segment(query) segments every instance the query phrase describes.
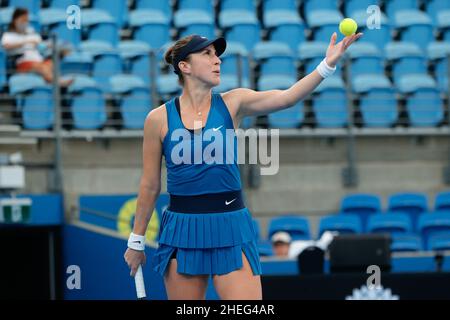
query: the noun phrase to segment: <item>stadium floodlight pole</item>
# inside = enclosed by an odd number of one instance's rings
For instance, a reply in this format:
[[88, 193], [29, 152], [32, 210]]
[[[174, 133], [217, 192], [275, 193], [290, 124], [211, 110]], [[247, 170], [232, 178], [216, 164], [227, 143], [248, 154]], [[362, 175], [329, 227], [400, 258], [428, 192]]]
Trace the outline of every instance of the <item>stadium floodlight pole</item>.
[[343, 169], [342, 173], [343, 185], [346, 187], [355, 187], [358, 182], [357, 173], [355, 163], [355, 146], [354, 125], [353, 123], [354, 119], [353, 115], [354, 111], [353, 98], [351, 84], [350, 69], [351, 59], [347, 53], [344, 57], [344, 64], [345, 78], [346, 82], [345, 84], [347, 100], [348, 123], [347, 138], [347, 149], [348, 167]]
[[150, 86], [151, 98], [152, 108], [156, 107], [158, 103], [157, 98], [157, 92], [156, 88], [157, 84], [157, 78], [156, 71], [157, 65], [156, 60], [157, 62], [155, 50], [151, 49], [149, 53], [150, 63]]
[[59, 49], [57, 43], [57, 35], [53, 32], [51, 36], [52, 50], [53, 74], [52, 90], [53, 90], [54, 118], [54, 128], [53, 128], [55, 135], [55, 151], [54, 186], [54, 190], [58, 193], [62, 193], [63, 189], [62, 172], [62, 158], [61, 153], [62, 147], [61, 126], [62, 126], [61, 103], [60, 88], [59, 84], [60, 74], [59, 75], [60, 68]]

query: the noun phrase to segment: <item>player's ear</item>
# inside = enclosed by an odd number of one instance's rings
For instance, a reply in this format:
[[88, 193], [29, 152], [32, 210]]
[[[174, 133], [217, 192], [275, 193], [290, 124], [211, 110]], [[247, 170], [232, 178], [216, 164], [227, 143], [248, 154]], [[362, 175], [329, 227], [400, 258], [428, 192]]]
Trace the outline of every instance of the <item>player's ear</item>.
[[178, 64], [179, 69], [184, 73], [185, 73], [189, 74], [191, 70], [190, 71], [191, 67], [190, 64], [188, 62], [184, 61], [180, 61]]

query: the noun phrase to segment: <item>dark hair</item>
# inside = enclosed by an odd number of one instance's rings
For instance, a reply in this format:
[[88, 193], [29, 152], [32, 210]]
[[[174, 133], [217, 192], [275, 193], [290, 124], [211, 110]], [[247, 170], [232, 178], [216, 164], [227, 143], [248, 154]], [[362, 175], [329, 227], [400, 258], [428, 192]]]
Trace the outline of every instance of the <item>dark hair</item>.
[[12, 15], [12, 17], [10, 22], [8, 26], [8, 31], [17, 31], [15, 27], [15, 21], [20, 17], [28, 14], [28, 10], [25, 8], [21, 8], [19, 7], [15, 9]]
[[[195, 35], [190, 35], [180, 39], [167, 50], [164, 56], [164, 59], [167, 64], [172, 65], [173, 65], [175, 59], [180, 53], [183, 47], [187, 45], [192, 39]], [[180, 72], [178, 75], [179, 82], [182, 86], [184, 84], [184, 80], [182, 75]], [[190, 56], [188, 56], [186, 60], [188, 60]]]

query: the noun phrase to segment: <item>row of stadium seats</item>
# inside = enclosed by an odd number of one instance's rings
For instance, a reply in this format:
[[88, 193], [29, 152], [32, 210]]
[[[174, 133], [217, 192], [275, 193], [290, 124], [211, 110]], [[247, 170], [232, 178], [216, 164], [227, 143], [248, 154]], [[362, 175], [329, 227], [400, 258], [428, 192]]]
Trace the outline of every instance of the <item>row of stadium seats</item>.
[[[125, 1], [92, 0], [93, 8], [83, 8], [81, 23], [82, 29], [67, 29], [67, 14], [64, 9], [58, 6], [38, 10], [40, 1], [10, 0], [10, 7], [0, 9], [0, 29], [4, 30], [9, 22], [14, 7], [22, 5], [31, 9], [34, 14], [30, 19], [37, 31], [42, 29], [43, 33], [54, 32], [58, 34], [59, 38], [77, 47], [82, 40], [99, 40], [107, 42], [115, 47], [120, 41], [120, 29], [131, 30], [133, 39], [146, 42], [153, 48], [160, 48], [172, 40], [171, 27], [177, 28], [176, 37], [197, 33], [210, 38], [223, 33], [228, 40], [242, 43], [249, 51], [263, 39], [261, 31], [268, 32], [267, 40], [284, 42], [294, 50], [307, 39], [307, 33], [311, 40], [328, 42], [331, 34], [338, 29], [339, 22], [345, 17], [337, 8], [337, 0], [317, 1], [307, 0], [304, 6], [307, 13], [303, 20], [296, 11], [296, 1], [264, 1], [262, 23], [258, 20], [254, 0], [224, 1], [215, 25], [213, 2], [209, 0], [199, 0], [195, 1], [179, 0], [177, 11], [171, 12], [169, 1], [138, 1], [137, 9], [128, 13]], [[368, 28], [365, 21], [370, 20], [366, 9], [373, 1], [351, 1], [347, 8], [348, 16], [354, 18], [365, 35], [361, 40], [374, 43], [381, 48], [393, 40], [412, 41], [424, 47], [438, 39], [450, 40], [450, 0], [429, 1], [430, 14], [419, 10], [414, 1], [405, 0], [399, 1], [392, 0], [387, 2], [388, 18], [381, 12], [381, 28]], [[398, 34], [394, 40], [393, 31]]]
[[[430, 213], [426, 195], [418, 193], [405, 193], [390, 195], [388, 203], [388, 210], [382, 213], [381, 201], [378, 196], [369, 194], [357, 194], [344, 197], [341, 202], [339, 214], [323, 217], [320, 221], [318, 233], [318, 239], [326, 231], [337, 231], [344, 234], [353, 233], [388, 233], [392, 235], [392, 251], [444, 250], [450, 250], [450, 192], [441, 192], [435, 196], [434, 210]], [[308, 220], [299, 216], [283, 216], [271, 219], [268, 230], [268, 240], [275, 232], [284, 231], [289, 233], [293, 240], [311, 240], [311, 234]], [[268, 252], [270, 243], [260, 237], [260, 228], [258, 223], [255, 219], [255, 225], [260, 241], [260, 252], [263, 254]]]

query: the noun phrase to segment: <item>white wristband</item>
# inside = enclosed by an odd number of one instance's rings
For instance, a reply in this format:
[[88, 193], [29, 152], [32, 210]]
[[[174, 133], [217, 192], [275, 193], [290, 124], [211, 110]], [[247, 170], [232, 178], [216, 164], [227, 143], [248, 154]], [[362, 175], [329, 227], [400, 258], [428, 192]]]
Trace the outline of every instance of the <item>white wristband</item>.
[[145, 249], [145, 236], [138, 235], [133, 233], [131, 233], [128, 240], [128, 247], [135, 250], [140, 251], [144, 251]]
[[325, 57], [317, 67], [316, 69], [322, 78], [324, 78], [324, 79], [332, 75], [333, 75], [336, 70], [336, 66], [333, 68], [332, 68], [326, 63], [326, 59]]

